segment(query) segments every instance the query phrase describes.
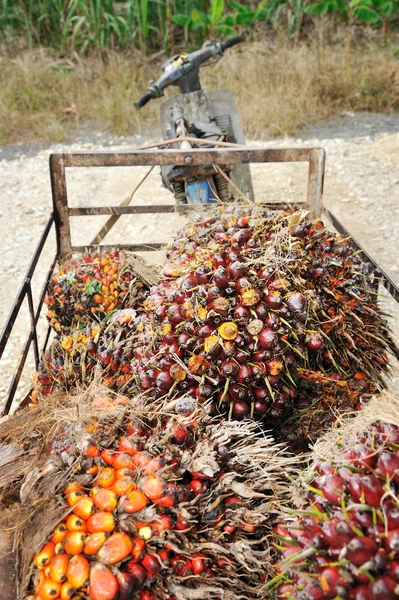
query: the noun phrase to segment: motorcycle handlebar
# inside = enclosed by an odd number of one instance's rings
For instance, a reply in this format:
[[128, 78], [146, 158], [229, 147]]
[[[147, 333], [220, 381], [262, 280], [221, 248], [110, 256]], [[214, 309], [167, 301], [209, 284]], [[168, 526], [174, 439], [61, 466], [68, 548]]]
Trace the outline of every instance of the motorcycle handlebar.
[[221, 43], [221, 47], [223, 51], [236, 45], [244, 40], [244, 36], [241, 34], [240, 35], [234, 36], [228, 39]]
[[135, 108], [138, 109], [142, 108], [145, 105], [153, 98], [154, 98], [154, 94], [150, 91], [147, 91], [141, 98], [134, 103]]

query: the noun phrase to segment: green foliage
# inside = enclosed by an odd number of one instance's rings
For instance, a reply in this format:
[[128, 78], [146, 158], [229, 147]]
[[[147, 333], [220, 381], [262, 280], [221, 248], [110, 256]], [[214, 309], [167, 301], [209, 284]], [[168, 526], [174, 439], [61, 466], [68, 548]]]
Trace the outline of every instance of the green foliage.
[[330, 14], [350, 23], [357, 21], [367, 24], [379, 24], [385, 18], [393, 18], [399, 13], [399, 0], [321, 0], [306, 7], [305, 12], [310, 15], [315, 16], [325, 14]]

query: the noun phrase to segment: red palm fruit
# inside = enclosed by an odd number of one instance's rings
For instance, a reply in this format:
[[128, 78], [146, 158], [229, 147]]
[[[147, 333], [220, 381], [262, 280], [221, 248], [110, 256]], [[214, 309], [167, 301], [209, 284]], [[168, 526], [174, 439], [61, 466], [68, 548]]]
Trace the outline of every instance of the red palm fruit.
[[114, 484], [111, 489], [118, 496], [127, 495], [136, 488], [136, 484], [134, 482], [132, 477], [128, 476], [124, 476], [116, 479]]
[[152, 522], [150, 525], [153, 532], [153, 534], [158, 536], [161, 535], [162, 531], [168, 530], [172, 530], [173, 528], [173, 519], [168, 515], [161, 515], [159, 516], [158, 516], [156, 521]]
[[125, 572], [117, 571], [116, 575], [119, 589], [119, 593], [118, 600], [131, 600], [134, 596], [135, 598], [137, 593], [143, 585], [140, 578], [129, 572]]
[[304, 596], [307, 600], [324, 600], [325, 598], [324, 592], [322, 591], [318, 585], [310, 584], [311, 585], [307, 585], [305, 589], [303, 590]]
[[55, 528], [53, 532], [53, 534], [50, 541], [54, 544], [56, 544], [63, 541], [67, 533], [67, 529], [65, 523], [59, 523]]
[[87, 536], [84, 543], [83, 553], [90, 556], [97, 554], [97, 553], [107, 539], [107, 536], [105, 532], [99, 531], [100, 532], [93, 533]]
[[399, 456], [394, 454], [391, 452], [381, 452], [378, 457], [376, 472], [381, 475], [386, 479], [387, 476], [396, 483], [399, 483]]
[[80, 556], [74, 556], [70, 559], [67, 571], [67, 575], [68, 581], [75, 589], [79, 589], [85, 586], [88, 580], [89, 576], [90, 563], [84, 556], [78, 555]]
[[206, 558], [203, 554], [199, 553], [195, 553], [191, 558], [192, 566], [194, 575], [197, 575], [201, 573], [205, 570], [206, 566]]
[[194, 479], [190, 482], [189, 487], [196, 496], [200, 495], [206, 492], [208, 488], [204, 482], [198, 479]]
[[226, 525], [223, 527], [223, 531], [224, 531], [230, 535], [234, 533], [236, 531], [236, 527], [232, 525]]
[[347, 522], [342, 520], [333, 520], [327, 521], [322, 524], [322, 529], [323, 535], [326, 540], [331, 547], [335, 548], [350, 542], [355, 535]]
[[147, 505], [147, 499], [145, 495], [139, 490], [132, 490], [127, 497], [122, 503], [123, 510], [128, 513], [133, 513], [138, 512], [144, 509]]
[[106, 467], [101, 469], [98, 477], [96, 483], [100, 486], [107, 489], [107, 488], [111, 488], [114, 483], [116, 478], [115, 471], [113, 467]]
[[328, 567], [321, 572], [320, 579], [320, 586], [325, 594], [332, 598], [337, 596], [337, 587], [342, 581], [340, 571], [338, 567]]
[[54, 556], [51, 560], [49, 564], [49, 577], [54, 581], [58, 583], [64, 583], [67, 579], [66, 574], [69, 562], [69, 558], [67, 554], [59, 554]]
[[61, 589], [61, 584], [56, 582], [49, 578], [45, 578], [39, 587], [38, 592], [40, 600], [52, 600], [59, 597]]
[[84, 543], [86, 538], [86, 534], [81, 531], [71, 531], [67, 533], [64, 542], [64, 551], [69, 554], [74, 555], [80, 555], [83, 551]]
[[65, 523], [68, 530], [69, 531], [86, 531], [87, 529], [85, 521], [76, 515], [72, 514], [67, 519]]
[[60, 596], [60, 600], [69, 600], [73, 599], [76, 594], [76, 591], [72, 585], [67, 581], [68, 582], [63, 583], [61, 587]]
[[384, 489], [379, 479], [374, 475], [364, 475], [355, 473], [349, 482], [349, 488], [351, 495], [355, 502], [359, 502], [363, 497], [366, 504], [376, 507], [380, 507], [381, 499], [384, 493]]
[[112, 466], [115, 459], [116, 453], [116, 451], [108, 448], [109, 449], [104, 449], [101, 454], [101, 458], [103, 459], [106, 464]]
[[399, 561], [397, 560], [393, 560], [389, 565], [387, 571], [387, 575], [391, 578], [398, 583], [399, 583]]
[[370, 592], [370, 589], [368, 585], [359, 585], [354, 589], [353, 596], [353, 600], [372, 600]]
[[385, 548], [392, 558], [399, 558], [399, 529], [396, 529], [389, 532], [385, 540]]
[[168, 482], [166, 487], [166, 491], [164, 495], [157, 500], [153, 500], [154, 504], [166, 508], [170, 508], [176, 505], [178, 493], [176, 486], [172, 482]]
[[147, 554], [143, 559], [141, 565], [145, 568], [147, 572], [149, 577], [151, 577], [156, 576], [159, 572], [161, 567], [160, 563], [156, 554]]
[[127, 563], [128, 572], [136, 580], [135, 587], [136, 591], [140, 590], [145, 584], [148, 578], [148, 574], [146, 570], [140, 565], [136, 563], [131, 564]]
[[278, 340], [278, 336], [275, 331], [269, 328], [264, 328], [259, 334], [259, 343], [262, 348], [264, 348], [268, 349], [272, 348], [277, 344]]
[[317, 478], [316, 481], [318, 487], [322, 492], [325, 498], [335, 505], [340, 505], [343, 494], [345, 490], [345, 483], [342, 478], [336, 475], [324, 475]]
[[181, 423], [173, 423], [173, 424], [170, 430], [170, 439], [172, 443], [180, 445], [184, 443], [187, 439], [188, 435], [188, 431], [186, 426]]
[[106, 564], [115, 564], [125, 559], [131, 552], [133, 546], [129, 537], [124, 533], [117, 532], [111, 535], [100, 549], [97, 556], [100, 561]]
[[220, 366], [221, 373], [227, 378], [235, 378], [238, 373], [239, 369], [239, 366], [236, 361], [235, 361], [231, 359], [226, 359], [228, 360], [223, 361]]
[[165, 466], [165, 459], [161, 456], [157, 456], [150, 460], [146, 466], [144, 470], [147, 476], [148, 475], [152, 475], [154, 474]]
[[74, 506], [73, 511], [74, 515], [86, 521], [95, 510], [94, 503], [93, 499], [87, 496], [79, 502]]
[[351, 561], [354, 565], [359, 567], [369, 560], [373, 558], [376, 553], [378, 548], [376, 543], [369, 538], [362, 536], [355, 536], [349, 543], [346, 547], [346, 558]]
[[145, 540], [137, 536], [132, 538], [131, 537], [132, 545], [131, 553], [132, 559], [126, 565], [134, 564], [141, 561], [146, 551], [146, 544]]
[[186, 520], [178, 516], [177, 518], [176, 529], [180, 531], [182, 531], [190, 529], [190, 523]]
[[364, 444], [358, 443], [352, 448], [347, 452], [347, 456], [351, 463], [355, 466], [361, 468], [367, 466], [373, 468], [375, 467], [377, 458], [373, 451], [371, 447], [367, 446]]
[[277, 590], [277, 599], [280, 600], [288, 600], [295, 597], [296, 590], [293, 585], [289, 584], [284, 584], [280, 586], [279, 586]]
[[323, 349], [324, 345], [324, 341], [322, 336], [318, 333], [311, 333], [307, 335], [305, 339], [305, 343], [308, 349], [312, 352], [317, 352]]
[[50, 542], [44, 545], [40, 551], [35, 555], [34, 560], [35, 564], [39, 569], [48, 565], [55, 554], [55, 547], [54, 543]]
[[93, 533], [102, 532], [109, 533], [115, 529], [115, 521], [112, 513], [106, 512], [97, 512], [90, 516], [87, 522], [87, 528], [89, 533]]
[[134, 465], [132, 456], [126, 453], [122, 453], [116, 455], [113, 465], [114, 470], [127, 469], [132, 470], [134, 469]]
[[[144, 590], [142, 591], [140, 591], [140, 600], [156, 600], [155, 596], [149, 593], [148, 591]], [[175, 600], [175, 598], [173, 595], [166, 600]]]
[[151, 500], [157, 500], [163, 496], [165, 492], [166, 488], [166, 481], [163, 477], [155, 475], [151, 475], [143, 478], [139, 481], [139, 487], [144, 494]]
[[245, 365], [241, 365], [237, 374], [236, 379], [238, 382], [243, 384], [248, 385], [251, 383], [253, 377], [252, 368], [248, 366], [244, 364]]
[[286, 300], [287, 307], [288, 307], [291, 312], [297, 313], [301, 312], [305, 309], [306, 303], [306, 298], [303, 294], [296, 292], [290, 294]]
[[94, 458], [95, 457], [101, 456], [101, 450], [96, 446], [92, 443], [89, 443], [85, 451], [85, 456]]
[[89, 591], [90, 589], [90, 600], [115, 600], [117, 597], [119, 589], [118, 582], [116, 578], [108, 567], [99, 562], [93, 562], [90, 568]]
[[250, 408], [246, 402], [239, 401], [235, 401], [233, 405], [233, 409], [232, 413], [236, 419], [240, 420], [244, 418], [249, 414], [250, 410]]
[[111, 512], [117, 507], [118, 501], [117, 496], [115, 492], [109, 489], [103, 489], [97, 493], [94, 497], [94, 503], [96, 507], [101, 511]]
[[142, 451], [135, 454], [132, 458], [136, 469], [145, 469], [146, 465], [149, 463], [152, 458], [152, 456], [146, 451]]
[[397, 600], [399, 593], [398, 584], [388, 576], [379, 576], [374, 581], [369, 584], [370, 594], [371, 600]]
[[139, 451], [143, 450], [143, 442], [137, 439], [137, 436], [131, 435], [122, 439], [118, 447], [118, 452], [123, 452], [127, 454], [132, 455]]

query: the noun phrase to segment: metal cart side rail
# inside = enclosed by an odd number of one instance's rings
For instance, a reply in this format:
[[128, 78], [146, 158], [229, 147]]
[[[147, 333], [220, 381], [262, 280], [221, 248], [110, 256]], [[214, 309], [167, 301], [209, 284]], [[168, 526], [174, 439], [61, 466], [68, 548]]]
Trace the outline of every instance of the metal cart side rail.
[[[39, 345], [37, 326], [42, 310], [48, 283], [56, 263], [60, 259], [86, 248], [98, 248], [99, 245], [73, 246], [71, 242], [70, 218], [79, 216], [166, 213], [187, 213], [201, 208], [197, 205], [167, 205], [86, 207], [72, 208], [68, 206], [66, 169], [72, 167], [123, 167], [169, 165], [198, 165], [205, 164], [222, 165], [238, 163], [260, 163], [307, 162], [309, 166], [307, 196], [307, 201], [301, 204], [315, 217], [321, 217], [323, 212], [322, 202], [325, 162], [325, 150], [317, 148], [272, 148], [266, 149], [246, 147], [222, 147], [210, 150], [194, 149], [189, 151], [163, 150], [139, 150], [123, 153], [95, 153], [51, 154], [50, 159], [50, 173], [52, 189], [53, 211], [44, 229], [0, 337], [0, 361], [6, 347], [22, 305], [27, 300], [30, 318], [30, 329], [9, 387], [3, 415], [9, 414], [13, 406], [13, 401], [26, 361], [30, 349], [33, 345], [35, 362], [37, 367], [42, 352], [46, 348], [51, 331], [48, 327], [43, 343]], [[31, 282], [44, 247], [52, 230], [55, 230], [57, 250], [46, 276], [36, 307], [34, 305]], [[372, 265], [376, 277], [377, 285], [381, 283], [399, 304], [399, 289], [372, 258], [367, 254], [357, 241], [352, 240], [356, 247]], [[118, 248], [135, 251], [149, 251], [159, 249], [163, 244], [147, 244], [143, 242], [135, 244], [119, 244]], [[335, 228], [344, 235], [350, 235], [341, 223], [330, 212], [326, 211]], [[281, 209], [282, 203], [267, 203], [270, 209]]]

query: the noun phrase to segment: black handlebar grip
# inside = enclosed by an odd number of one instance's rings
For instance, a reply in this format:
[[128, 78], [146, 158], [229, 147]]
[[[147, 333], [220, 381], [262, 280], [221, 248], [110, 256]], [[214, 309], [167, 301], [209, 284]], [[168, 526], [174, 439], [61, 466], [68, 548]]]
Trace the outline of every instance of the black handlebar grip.
[[134, 106], [138, 109], [142, 108], [145, 105], [154, 97], [153, 93], [151, 91], [147, 91], [139, 100], [134, 103]]
[[240, 34], [241, 35], [234, 36], [228, 39], [221, 43], [222, 50], [224, 51], [229, 48], [230, 48], [235, 45], [236, 45], [244, 40], [244, 35]]

